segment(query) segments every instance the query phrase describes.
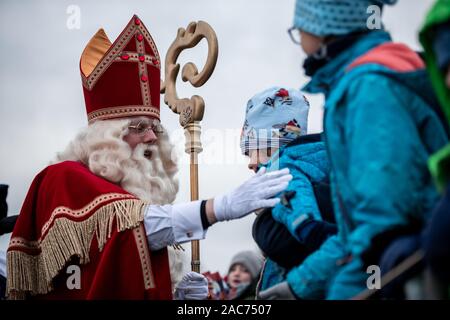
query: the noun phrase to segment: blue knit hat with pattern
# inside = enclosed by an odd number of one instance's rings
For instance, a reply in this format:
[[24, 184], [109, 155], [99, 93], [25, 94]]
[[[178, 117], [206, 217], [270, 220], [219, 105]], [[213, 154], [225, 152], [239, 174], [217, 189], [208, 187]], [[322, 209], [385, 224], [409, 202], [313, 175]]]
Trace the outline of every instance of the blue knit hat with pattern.
[[381, 7], [385, 4], [394, 5], [398, 0], [297, 0], [296, 3], [294, 21], [294, 27], [317, 36], [338, 35], [343, 35], [357, 31], [367, 30], [367, 20], [373, 14], [369, 9], [368, 13], [368, 7], [372, 5], [377, 5]]
[[307, 134], [307, 126], [309, 107], [309, 103], [305, 96], [297, 89], [288, 89], [280, 87], [272, 87], [257, 94], [248, 101], [246, 109], [245, 119], [241, 134], [241, 150], [244, 155], [248, 155], [249, 150], [256, 149], [278, 148], [290, 142], [299, 136]]

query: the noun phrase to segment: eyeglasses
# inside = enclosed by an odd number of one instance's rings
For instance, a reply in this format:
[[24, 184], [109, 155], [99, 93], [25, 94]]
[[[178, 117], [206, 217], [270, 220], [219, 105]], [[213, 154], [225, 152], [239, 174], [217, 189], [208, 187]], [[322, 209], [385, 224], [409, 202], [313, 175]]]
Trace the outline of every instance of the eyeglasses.
[[291, 39], [295, 44], [300, 45], [301, 43], [300, 32], [297, 28], [293, 26], [294, 27], [289, 28], [287, 31]]
[[147, 122], [143, 120], [141, 121], [135, 125], [129, 125], [128, 127], [129, 131], [140, 136], [144, 135], [151, 130], [156, 134], [160, 134], [163, 133], [163, 129], [160, 123], [156, 120], [150, 123]]

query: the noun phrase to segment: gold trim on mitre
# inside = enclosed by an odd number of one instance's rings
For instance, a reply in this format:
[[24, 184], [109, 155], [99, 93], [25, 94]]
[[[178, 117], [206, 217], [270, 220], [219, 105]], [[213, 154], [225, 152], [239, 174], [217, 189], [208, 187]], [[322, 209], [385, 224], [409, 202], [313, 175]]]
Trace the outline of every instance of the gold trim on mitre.
[[112, 44], [105, 32], [104, 29], [99, 29], [96, 33], [90, 40], [86, 46], [82, 54], [80, 62], [80, 67], [83, 74], [87, 77], [91, 74], [99, 62], [110, 48]]
[[143, 105], [136, 105], [134, 106], [119, 106], [107, 108], [103, 108], [92, 112], [88, 114], [88, 121], [90, 124], [97, 120], [107, 120], [111, 119], [127, 117], [136, 116], [143, 116], [154, 117], [160, 120], [160, 113], [159, 109], [151, 105], [147, 106]]

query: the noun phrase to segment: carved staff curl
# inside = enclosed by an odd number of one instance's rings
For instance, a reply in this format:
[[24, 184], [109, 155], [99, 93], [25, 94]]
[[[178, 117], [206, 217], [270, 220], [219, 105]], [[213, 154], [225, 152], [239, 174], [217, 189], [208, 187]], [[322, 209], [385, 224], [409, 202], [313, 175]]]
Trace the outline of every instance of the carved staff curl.
[[[218, 55], [218, 43], [216, 35], [214, 31], [209, 24], [203, 21], [198, 22], [191, 22], [186, 29], [179, 28], [175, 39], [168, 50], [165, 61], [165, 80], [161, 82], [161, 93], [164, 93], [164, 101], [170, 108], [174, 112], [180, 115], [180, 124], [185, 130], [185, 149], [186, 153], [190, 154], [190, 182], [191, 200], [198, 200], [198, 154], [202, 151], [202, 147], [200, 137], [201, 131], [200, 122], [203, 118], [205, 106], [205, 102], [201, 96], [195, 95], [190, 98], [179, 98], [176, 91], [176, 80], [181, 66], [176, 62], [181, 52], [186, 49], [195, 47], [204, 37], [207, 41], [208, 47], [208, 53], [205, 65], [200, 73], [194, 63], [190, 62], [185, 65], [182, 70], [182, 79], [184, 82], [188, 81], [195, 87], [200, 87], [209, 79], [215, 67]], [[191, 263], [193, 271], [200, 272], [200, 252], [199, 241], [196, 240], [192, 242], [192, 259]]]

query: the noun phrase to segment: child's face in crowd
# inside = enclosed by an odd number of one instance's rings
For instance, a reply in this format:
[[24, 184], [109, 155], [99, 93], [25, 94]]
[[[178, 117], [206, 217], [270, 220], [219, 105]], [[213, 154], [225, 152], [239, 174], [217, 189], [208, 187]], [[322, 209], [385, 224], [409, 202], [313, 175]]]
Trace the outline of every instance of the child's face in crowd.
[[235, 288], [239, 286], [242, 283], [250, 283], [251, 281], [251, 275], [247, 268], [241, 264], [236, 264], [232, 266], [228, 275], [228, 283], [231, 288]]
[[275, 148], [270, 148], [268, 149], [261, 149], [249, 150], [249, 161], [248, 168], [256, 172], [258, 168], [258, 165], [262, 164], [266, 164], [270, 159], [271, 155], [275, 153], [277, 149]]

